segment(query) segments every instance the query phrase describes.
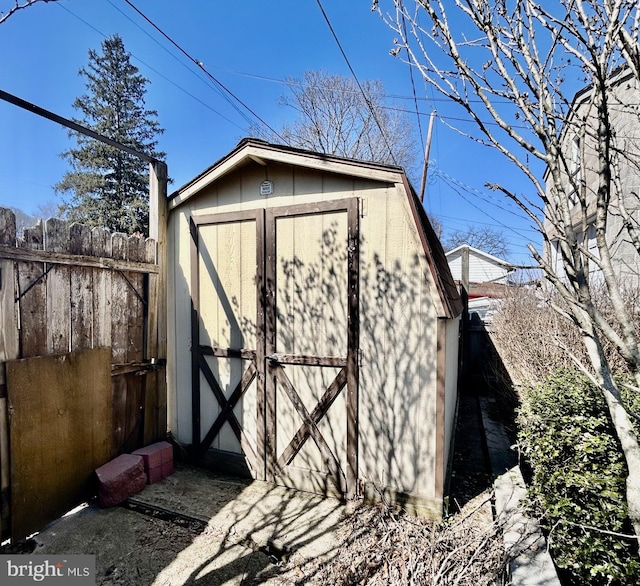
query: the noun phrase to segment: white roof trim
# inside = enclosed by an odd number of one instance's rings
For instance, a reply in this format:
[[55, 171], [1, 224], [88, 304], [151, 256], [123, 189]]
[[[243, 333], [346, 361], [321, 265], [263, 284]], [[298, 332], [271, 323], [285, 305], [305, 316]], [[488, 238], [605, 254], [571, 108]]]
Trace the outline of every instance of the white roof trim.
[[445, 253], [445, 255], [449, 260], [449, 257], [460, 252], [464, 248], [468, 248], [470, 252], [474, 253], [476, 256], [480, 256], [494, 263], [507, 268], [513, 268], [513, 264], [501, 259], [471, 246], [466, 244], [463, 244]]

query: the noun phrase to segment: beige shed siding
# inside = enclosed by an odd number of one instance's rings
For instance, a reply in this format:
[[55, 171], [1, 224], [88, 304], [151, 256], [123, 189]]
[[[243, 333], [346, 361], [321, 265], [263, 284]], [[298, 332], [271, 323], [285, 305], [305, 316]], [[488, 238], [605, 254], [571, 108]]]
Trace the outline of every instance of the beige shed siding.
[[[199, 264], [200, 334], [200, 344], [213, 347], [256, 349], [256, 298], [255, 277], [257, 264], [255, 241], [256, 237], [255, 222], [244, 222], [201, 226], [199, 232], [200, 260]], [[226, 359], [207, 357], [207, 361], [215, 375], [225, 396], [229, 396], [243, 375], [247, 363], [238, 358]], [[254, 448], [256, 444], [256, 388], [255, 380], [233, 410]], [[205, 435], [215, 420], [220, 410], [213, 393], [207, 391], [208, 387], [205, 377], [201, 373], [201, 388], [206, 390], [201, 395], [202, 413], [209, 415], [201, 418], [201, 436]], [[229, 424], [226, 423], [211, 447], [234, 453], [242, 453], [241, 447]]]
[[452, 320], [446, 320], [446, 344], [445, 355], [446, 359], [445, 368], [445, 412], [444, 416], [445, 424], [444, 429], [445, 435], [444, 442], [444, 461], [445, 467], [449, 463], [452, 456], [451, 449], [454, 434], [458, 395], [458, 352], [460, 319], [454, 319]]
[[190, 263], [189, 209], [184, 208], [169, 215], [168, 228], [168, 264], [170, 268], [168, 279], [168, 298], [175, 301], [169, 304], [170, 310], [167, 329], [168, 335], [167, 348], [170, 359], [167, 364], [173, 367], [167, 370], [168, 400], [168, 426], [173, 435], [181, 442], [188, 444], [192, 442], [191, 379], [191, 329], [190, 298], [191, 294], [189, 269]]
[[[346, 357], [347, 353], [347, 252], [346, 247], [347, 215], [344, 211], [314, 215], [277, 218], [276, 303], [276, 352], [282, 354]], [[338, 373], [338, 369], [295, 366], [287, 366], [287, 373], [305, 406], [311, 411]], [[341, 393], [317, 427], [342, 466], [346, 467], [345, 393]], [[302, 422], [285, 391], [278, 384], [276, 405], [278, 426], [277, 441], [278, 454], [282, 453]], [[307, 441], [291, 464], [301, 469], [320, 471], [324, 469], [321, 452], [313, 441]]]
[[[343, 212], [278, 219], [278, 248], [280, 257], [276, 261], [277, 302], [278, 308], [276, 320], [278, 334], [276, 348], [276, 353], [324, 356], [347, 356], [347, 273], [346, 258], [347, 215]], [[291, 263], [288, 259], [296, 259], [297, 263]]]
[[[306, 170], [302, 168], [270, 163], [266, 168], [257, 164], [245, 166], [208, 187], [173, 212], [170, 217], [172, 258], [175, 268], [171, 285], [176, 304], [172, 336], [172, 345], [177, 367], [170, 382], [174, 389], [173, 430], [179, 442], [191, 443], [191, 420], [189, 258], [189, 215], [274, 207], [356, 197], [362, 199], [364, 216], [360, 218], [361, 251], [360, 256], [360, 347], [364, 354], [360, 371], [359, 422], [359, 476], [367, 481], [435, 502], [438, 497], [434, 480], [436, 463], [436, 382], [437, 320], [443, 313], [439, 296], [427, 264], [402, 184], [385, 183]], [[259, 196], [259, 186], [266, 178], [274, 182], [274, 195]], [[453, 401], [453, 377], [447, 373], [447, 405]], [[301, 221], [299, 232], [303, 237], [297, 245], [303, 247], [304, 235], [314, 227]], [[312, 340], [333, 356], [331, 345], [321, 339]], [[323, 422], [323, 433], [331, 434], [332, 421]], [[322, 376], [328, 378], [336, 373], [325, 372]], [[333, 441], [343, 442], [339, 433]], [[303, 454], [306, 459], [317, 455]]]
[[364, 354], [364, 362], [360, 372], [360, 476], [371, 482], [403, 492], [434, 499], [436, 376], [436, 334], [437, 312], [432, 302], [438, 297], [420, 247], [418, 238], [405, 197], [395, 186], [390, 186], [377, 194], [367, 196], [365, 217], [361, 219], [361, 282], [360, 286], [361, 314], [360, 346]]

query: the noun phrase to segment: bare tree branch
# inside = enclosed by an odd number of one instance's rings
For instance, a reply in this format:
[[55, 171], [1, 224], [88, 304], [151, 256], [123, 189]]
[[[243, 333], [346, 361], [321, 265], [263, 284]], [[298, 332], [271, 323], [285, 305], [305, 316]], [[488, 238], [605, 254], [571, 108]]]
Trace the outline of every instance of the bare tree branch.
[[58, 1], [56, 0], [24, 0], [21, 3], [19, 0], [15, 0], [14, 6], [6, 11], [0, 12], [0, 24], [4, 23], [6, 20], [18, 11], [31, 6], [37, 3], [42, 2], [48, 3]]
[[[463, 110], [475, 126], [475, 130], [460, 133], [497, 150], [524, 175], [532, 191], [524, 195], [499, 183], [490, 184], [526, 212], [541, 233], [545, 250], [529, 249], [562, 301], [562, 313], [570, 317], [582, 337], [591, 375], [602, 390], [628, 465], [627, 500], [636, 535], [640, 536], [640, 447], [612, 373], [604, 347], [616, 348], [640, 387], [640, 341], [635, 323], [638, 316], [631, 312], [625, 298], [631, 280], [640, 288], [640, 199], [628, 189], [630, 172], [640, 169], [636, 145], [640, 140], [640, 126], [634, 104], [640, 102], [640, 6], [636, 0], [513, 0], [379, 0], [377, 10], [396, 36], [392, 54], [405, 55], [430, 86]], [[630, 277], [622, 276], [619, 259], [621, 245], [636, 257], [626, 262], [637, 269]], [[542, 179], [528, 162], [531, 155], [547, 167]], [[602, 288], [609, 303], [605, 314], [597, 303]], [[629, 112], [629, 123], [620, 117], [625, 109]]]

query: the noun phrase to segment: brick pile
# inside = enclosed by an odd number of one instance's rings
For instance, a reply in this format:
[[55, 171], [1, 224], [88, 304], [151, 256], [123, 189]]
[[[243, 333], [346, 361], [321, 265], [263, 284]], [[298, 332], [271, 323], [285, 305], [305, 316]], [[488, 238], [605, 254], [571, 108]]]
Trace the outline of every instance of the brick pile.
[[153, 484], [172, 474], [174, 470], [173, 463], [173, 450], [171, 444], [165, 441], [158, 442], [137, 450], [132, 454], [142, 456], [148, 484]]
[[95, 470], [98, 482], [98, 502], [101, 507], [112, 507], [122, 502], [141, 491], [148, 484], [152, 484], [172, 474], [174, 470], [173, 461], [173, 449], [170, 443], [164, 441], [158, 442], [137, 450], [131, 454], [123, 454]]

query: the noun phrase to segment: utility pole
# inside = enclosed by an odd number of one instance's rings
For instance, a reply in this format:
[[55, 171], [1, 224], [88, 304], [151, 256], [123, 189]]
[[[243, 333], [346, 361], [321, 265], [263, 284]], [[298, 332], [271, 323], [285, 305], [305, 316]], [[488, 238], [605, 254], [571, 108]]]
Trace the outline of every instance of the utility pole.
[[420, 202], [424, 202], [424, 196], [428, 171], [428, 165], [431, 142], [432, 138], [432, 134], [436, 111], [432, 111], [430, 116], [428, 129], [424, 159], [424, 163], [422, 179], [421, 183], [420, 196]]

